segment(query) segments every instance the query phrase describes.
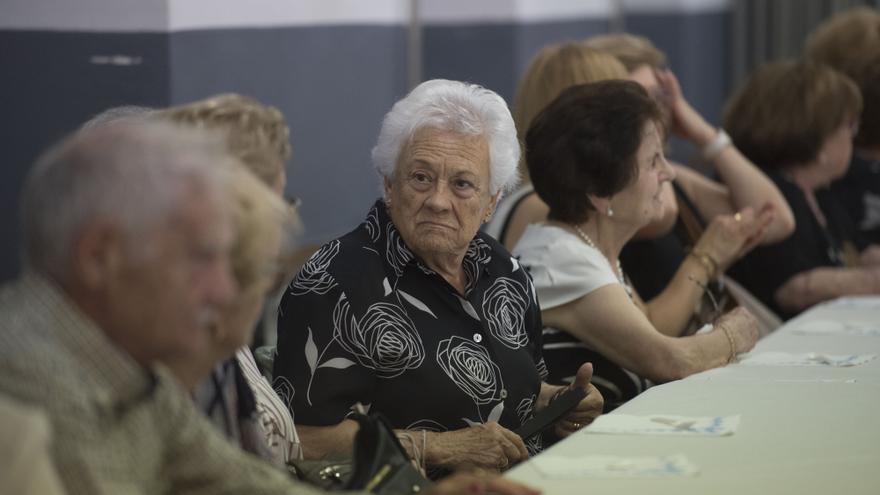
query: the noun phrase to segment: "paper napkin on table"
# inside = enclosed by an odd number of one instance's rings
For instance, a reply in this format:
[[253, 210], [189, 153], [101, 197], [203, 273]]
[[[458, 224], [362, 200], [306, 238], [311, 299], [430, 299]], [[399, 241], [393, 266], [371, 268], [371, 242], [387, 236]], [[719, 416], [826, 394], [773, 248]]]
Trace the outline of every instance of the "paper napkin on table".
[[841, 367], [856, 366], [870, 361], [876, 358], [877, 354], [869, 354], [859, 355], [855, 354], [835, 355], [820, 353], [806, 353], [796, 354], [781, 352], [762, 352], [764, 353], [749, 354], [743, 355], [739, 360], [739, 365], [768, 366], [822, 366]]
[[791, 333], [806, 335], [828, 335], [832, 334], [843, 335], [880, 336], [880, 324], [863, 322], [845, 322], [830, 320], [810, 320], [796, 325], [791, 331]]
[[553, 455], [549, 452], [545, 452], [531, 461], [535, 468], [545, 477], [560, 478], [639, 478], [695, 476], [699, 472], [696, 466], [683, 455], [674, 455], [663, 457], [629, 457], [602, 455], [565, 456]]
[[690, 417], [658, 414], [643, 416], [628, 415], [615, 413], [600, 416], [584, 430], [589, 433], [624, 434], [655, 435], [708, 436], [722, 436], [734, 434], [740, 421], [740, 416]]

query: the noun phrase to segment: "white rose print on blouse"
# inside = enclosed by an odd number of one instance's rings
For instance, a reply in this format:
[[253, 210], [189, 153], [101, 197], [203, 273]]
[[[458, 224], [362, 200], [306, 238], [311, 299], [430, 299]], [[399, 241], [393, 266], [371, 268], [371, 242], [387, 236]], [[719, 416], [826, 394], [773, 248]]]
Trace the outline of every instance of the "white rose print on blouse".
[[510, 278], [498, 277], [484, 295], [482, 306], [483, 315], [487, 323], [490, 334], [508, 348], [515, 350], [527, 345], [529, 341], [525, 328], [525, 318], [529, 305], [529, 295], [526, 288], [519, 282]]
[[325, 294], [334, 288], [337, 284], [332, 275], [327, 271], [334, 258], [338, 255], [340, 247], [340, 242], [336, 240], [325, 245], [306, 262], [289, 287], [290, 292], [295, 295], [303, 295], [312, 292], [318, 294]]
[[[478, 406], [497, 403], [493, 410], [498, 417], [503, 409], [503, 399], [501, 392], [503, 388], [503, 380], [500, 369], [493, 361], [485, 348], [465, 338], [454, 336], [440, 342], [437, 349], [436, 359], [441, 368], [457, 387], [471, 397]], [[481, 412], [477, 407], [481, 422], [483, 421]]]
[[478, 275], [481, 265], [484, 265], [491, 261], [491, 248], [483, 239], [475, 238], [469, 244], [463, 263], [463, 268], [467, 274], [468, 284], [466, 291], [469, 292], [473, 282], [479, 279]]
[[376, 242], [378, 240], [381, 233], [381, 229], [380, 227], [377, 208], [374, 206], [369, 212], [366, 219], [364, 223], [366, 230], [372, 242]]
[[333, 337], [319, 355], [309, 328], [305, 351], [307, 362], [312, 373], [307, 391], [307, 399], [311, 405], [310, 393], [316, 370], [323, 368], [345, 369], [356, 363], [344, 357], [337, 357], [324, 361], [324, 356], [335, 341], [358, 361], [360, 365], [372, 370], [381, 378], [394, 378], [408, 370], [418, 368], [423, 362], [425, 355], [423, 343], [410, 318], [401, 306], [385, 302], [373, 303], [359, 321], [352, 313], [350, 303], [343, 292], [334, 308], [332, 316], [333, 324]]
[[386, 260], [394, 270], [396, 275], [400, 277], [407, 263], [412, 260], [414, 256], [401, 237], [393, 224], [389, 222], [386, 228]]

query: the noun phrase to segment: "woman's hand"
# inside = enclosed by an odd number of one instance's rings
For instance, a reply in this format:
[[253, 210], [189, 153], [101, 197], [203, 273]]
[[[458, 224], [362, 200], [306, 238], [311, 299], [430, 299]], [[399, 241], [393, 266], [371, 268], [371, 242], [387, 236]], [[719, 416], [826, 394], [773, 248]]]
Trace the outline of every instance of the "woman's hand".
[[454, 431], [428, 434], [426, 460], [428, 464], [455, 469], [476, 467], [496, 471], [500, 471], [529, 457], [522, 439], [518, 435], [494, 422], [489, 422]]
[[694, 248], [694, 252], [708, 255], [717, 266], [717, 272], [711, 275], [716, 276], [725, 271], [729, 266], [756, 246], [762, 239], [765, 231], [774, 218], [774, 211], [771, 204], [767, 204], [756, 214], [752, 208], [745, 208], [734, 215], [720, 215], [715, 217], [704, 232]]
[[513, 481], [504, 479], [494, 474], [483, 471], [456, 473], [440, 481], [427, 492], [428, 495], [481, 495], [485, 493], [504, 495], [539, 495], [540, 491], [531, 488]]
[[564, 438], [590, 423], [603, 413], [604, 400], [601, 394], [590, 382], [593, 371], [592, 363], [584, 363], [579, 369], [572, 384], [566, 387], [560, 387], [560, 393], [573, 388], [581, 388], [587, 392], [587, 396], [571, 411], [555, 425], [555, 432], [560, 438]]
[[757, 322], [752, 314], [746, 309], [742, 307], [737, 307], [719, 318], [715, 325], [716, 331], [726, 327], [733, 342], [735, 354], [747, 352], [753, 348], [758, 338], [758, 333]]
[[660, 85], [661, 92], [660, 103], [669, 110], [671, 119], [671, 131], [701, 148], [713, 140], [717, 131], [693, 108], [683, 95], [677, 78], [669, 69], [664, 70], [656, 70], [655, 75]]

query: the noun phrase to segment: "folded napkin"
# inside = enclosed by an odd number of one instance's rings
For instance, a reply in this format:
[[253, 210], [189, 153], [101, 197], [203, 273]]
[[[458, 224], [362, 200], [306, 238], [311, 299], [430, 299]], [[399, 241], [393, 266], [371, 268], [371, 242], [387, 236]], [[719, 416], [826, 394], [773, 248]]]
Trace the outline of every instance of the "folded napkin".
[[586, 455], [577, 457], [553, 455], [548, 451], [532, 459], [532, 464], [543, 476], [553, 478], [642, 478], [695, 476], [700, 471], [683, 455], [675, 455], [664, 457], [627, 457], [603, 455]]
[[600, 416], [590, 425], [585, 429], [589, 433], [630, 434], [649, 435], [719, 436], [732, 435], [736, 430], [740, 420], [740, 415], [721, 417], [690, 417], [670, 415], [659, 415], [637, 416], [614, 413]]
[[756, 366], [821, 366], [844, 367], [859, 365], [870, 361], [876, 358], [877, 354], [870, 354], [858, 355], [854, 354], [844, 355], [833, 355], [821, 353], [814, 353], [796, 354], [781, 352], [764, 352], [755, 354], [751, 353], [741, 356], [739, 360], [739, 365]]
[[827, 335], [831, 334], [846, 335], [873, 336], [880, 336], [880, 324], [863, 322], [845, 322], [830, 320], [812, 320], [796, 325], [791, 331], [791, 333], [805, 335]]

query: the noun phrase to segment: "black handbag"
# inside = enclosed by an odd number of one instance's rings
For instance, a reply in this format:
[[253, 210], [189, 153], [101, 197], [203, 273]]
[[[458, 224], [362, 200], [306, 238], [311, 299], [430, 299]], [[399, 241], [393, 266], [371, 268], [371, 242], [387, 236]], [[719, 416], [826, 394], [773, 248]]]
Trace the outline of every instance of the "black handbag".
[[378, 413], [368, 415], [356, 414], [349, 418], [358, 422], [360, 427], [355, 437], [352, 459], [309, 461], [294, 461], [296, 473], [300, 479], [330, 491], [344, 490], [369, 492], [381, 495], [409, 495], [419, 493], [433, 485], [411, 462], [408, 455], [385, 418]]

